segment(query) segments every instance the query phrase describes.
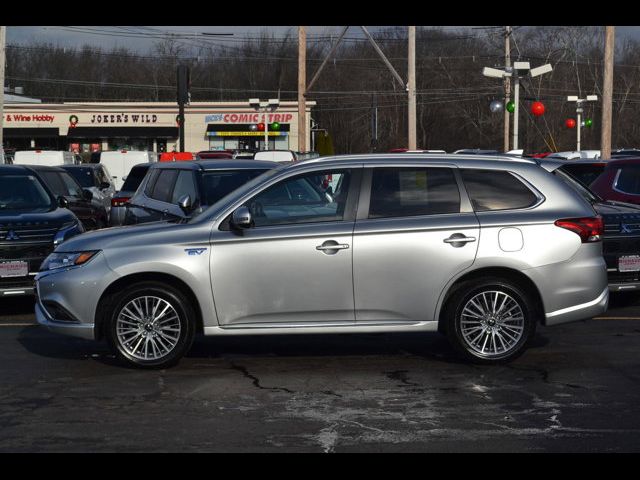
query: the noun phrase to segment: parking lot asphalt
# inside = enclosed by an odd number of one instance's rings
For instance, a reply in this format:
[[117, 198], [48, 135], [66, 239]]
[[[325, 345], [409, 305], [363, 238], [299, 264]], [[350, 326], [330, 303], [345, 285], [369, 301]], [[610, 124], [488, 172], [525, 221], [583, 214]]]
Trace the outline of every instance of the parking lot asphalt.
[[462, 363], [454, 356], [445, 338], [438, 334], [372, 334], [214, 338], [197, 337], [191, 352], [174, 369], [144, 371], [120, 366], [110, 354], [105, 344], [57, 335], [35, 324], [32, 298], [0, 299], [0, 452], [139, 452], [143, 451], [258, 452], [632, 452], [640, 451], [640, 296], [612, 296], [610, 310], [599, 318], [553, 327], [540, 327], [531, 348], [521, 357], [508, 365], [487, 367]]

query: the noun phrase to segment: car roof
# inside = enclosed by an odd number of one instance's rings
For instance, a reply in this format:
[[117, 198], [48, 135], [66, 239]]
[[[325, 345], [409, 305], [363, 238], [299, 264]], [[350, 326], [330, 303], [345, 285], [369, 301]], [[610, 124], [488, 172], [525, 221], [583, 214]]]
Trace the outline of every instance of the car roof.
[[291, 163], [285, 168], [295, 168], [299, 165], [320, 164], [327, 164], [328, 166], [332, 163], [360, 164], [364, 163], [372, 165], [378, 163], [388, 163], [391, 161], [397, 161], [399, 165], [404, 162], [417, 161], [427, 161], [431, 163], [453, 164], [460, 163], [481, 165], [484, 160], [493, 164], [502, 164], [537, 165], [537, 162], [533, 159], [513, 155], [496, 154], [492, 155], [462, 154], [410, 153], [399, 153], [362, 154], [350, 155], [344, 155], [321, 157]]
[[63, 165], [59, 168], [67, 169], [86, 168], [97, 169], [99, 168], [103, 165], [99, 163], [85, 163], [77, 165], [73, 164], [69, 164]]
[[21, 174], [30, 173], [28, 167], [24, 165], [13, 165], [4, 164], [0, 165], [0, 174]]
[[220, 159], [216, 160], [200, 160], [192, 161], [170, 162], [163, 162], [153, 163], [151, 168], [156, 169], [172, 169], [195, 170], [200, 170], [207, 171], [212, 170], [235, 169], [241, 169], [258, 168], [271, 169], [281, 165], [277, 162], [245, 159]]
[[26, 168], [36, 171], [49, 171], [60, 172], [64, 172], [64, 169], [60, 167], [56, 166], [34, 165], [25, 165]]
[[607, 161], [607, 165], [610, 166], [609, 165], [613, 167], [620, 165], [627, 165], [625, 164], [634, 165], [640, 165], [640, 156], [636, 157], [624, 157], [611, 159]]

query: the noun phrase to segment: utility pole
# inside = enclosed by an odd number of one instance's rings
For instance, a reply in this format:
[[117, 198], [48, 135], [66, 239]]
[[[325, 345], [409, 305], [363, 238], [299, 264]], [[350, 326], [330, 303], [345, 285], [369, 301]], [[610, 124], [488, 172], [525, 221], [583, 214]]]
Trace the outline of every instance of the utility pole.
[[603, 88], [602, 121], [601, 132], [601, 158], [607, 159], [611, 157], [611, 143], [612, 139], [611, 135], [612, 127], [612, 104], [613, 82], [614, 54], [615, 26], [605, 26], [605, 33], [604, 71]]
[[417, 150], [416, 127], [416, 73], [415, 69], [416, 65], [416, 26], [408, 26], [408, 81], [407, 85], [408, 95], [408, 150]]
[[372, 131], [371, 150], [374, 154], [377, 150], [378, 142], [378, 117], [377, 100], [375, 92], [372, 96], [372, 120], [371, 127]]
[[597, 95], [589, 95], [583, 99], [578, 98], [578, 96], [568, 96], [566, 101], [572, 101], [576, 102], [576, 109], [577, 119], [576, 123], [577, 129], [577, 146], [576, 150], [579, 151], [581, 150], [581, 125], [583, 109], [583, 104], [588, 101], [597, 101]]
[[177, 100], [179, 111], [179, 152], [185, 152], [185, 122], [184, 105], [190, 103], [190, 95], [189, 91], [190, 87], [190, 74], [189, 67], [185, 65], [179, 65], [177, 71]]
[[0, 83], [1, 87], [0, 94], [0, 154], [2, 155], [0, 158], [0, 164], [4, 162], [4, 148], [3, 137], [4, 115], [4, 96], [5, 74], [5, 52], [6, 30], [6, 26], [0, 26]]
[[[511, 68], [510, 45], [511, 26], [505, 26], [505, 70], [509, 70]], [[504, 107], [504, 151], [506, 152], [510, 150], [509, 146], [510, 126], [509, 111]], [[504, 83], [505, 99], [504, 103], [505, 107], [510, 100], [511, 88], [511, 76], [504, 76]]]
[[303, 152], [307, 150], [306, 141], [307, 124], [306, 121], [306, 104], [305, 100], [306, 90], [306, 30], [304, 26], [299, 26], [298, 33], [299, 38], [298, 61], [298, 151]]

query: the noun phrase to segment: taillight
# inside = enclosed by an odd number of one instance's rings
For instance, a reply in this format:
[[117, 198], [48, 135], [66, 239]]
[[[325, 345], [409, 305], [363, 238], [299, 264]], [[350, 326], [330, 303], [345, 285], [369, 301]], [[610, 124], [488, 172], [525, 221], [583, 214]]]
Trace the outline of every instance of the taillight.
[[130, 199], [130, 197], [116, 197], [111, 199], [111, 206], [114, 207], [121, 207], [125, 205]]
[[601, 237], [604, 232], [604, 224], [601, 216], [596, 216], [593, 217], [562, 219], [555, 221], [555, 225], [572, 231], [580, 236], [582, 243], [596, 242], [601, 240]]

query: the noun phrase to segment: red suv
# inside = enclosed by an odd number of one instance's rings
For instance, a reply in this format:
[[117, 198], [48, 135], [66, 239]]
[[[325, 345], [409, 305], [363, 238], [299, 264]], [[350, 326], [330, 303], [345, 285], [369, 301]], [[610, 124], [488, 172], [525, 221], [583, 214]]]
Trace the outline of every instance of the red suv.
[[605, 199], [637, 204], [640, 204], [640, 158], [626, 158], [624, 159], [612, 160], [608, 162], [602, 174], [592, 182], [590, 189]]

